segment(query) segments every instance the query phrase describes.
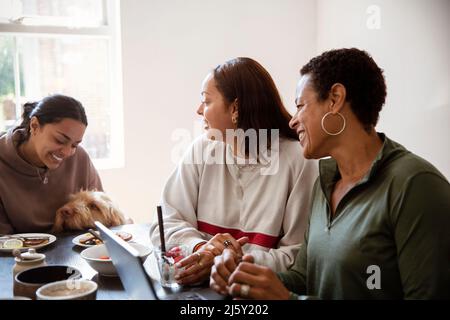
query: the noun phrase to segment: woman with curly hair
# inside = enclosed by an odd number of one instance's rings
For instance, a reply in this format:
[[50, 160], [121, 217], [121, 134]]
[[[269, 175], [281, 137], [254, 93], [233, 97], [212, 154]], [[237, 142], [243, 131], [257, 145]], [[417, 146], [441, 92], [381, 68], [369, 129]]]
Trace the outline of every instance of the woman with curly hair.
[[375, 129], [386, 95], [386, 87], [382, 71], [367, 52], [352, 48], [328, 51], [314, 58], [301, 69], [301, 78], [298, 83], [296, 100], [297, 112], [289, 124], [299, 135], [305, 158], [323, 159], [319, 161], [319, 177], [314, 185], [311, 214], [305, 240], [293, 266], [286, 272], [276, 274], [267, 268], [253, 263], [251, 255], [244, 256], [242, 264], [230, 250], [217, 258], [212, 269], [211, 287], [219, 291], [246, 298], [263, 299], [298, 299], [300, 294], [326, 299], [403, 299], [450, 298], [450, 185], [444, 176], [432, 165]]

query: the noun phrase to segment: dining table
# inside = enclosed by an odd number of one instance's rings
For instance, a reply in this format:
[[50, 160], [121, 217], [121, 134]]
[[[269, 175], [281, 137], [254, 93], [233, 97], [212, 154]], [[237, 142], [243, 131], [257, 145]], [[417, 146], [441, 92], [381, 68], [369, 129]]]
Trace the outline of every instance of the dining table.
[[[81, 256], [80, 253], [87, 248], [78, 245], [73, 242], [74, 238], [86, 232], [87, 231], [72, 231], [54, 235], [58, 238], [52, 243], [47, 246], [35, 250], [39, 253], [45, 254], [46, 258], [45, 260], [47, 265], [66, 265], [78, 269], [81, 273], [83, 279], [87, 279], [95, 281], [98, 285], [96, 300], [125, 300], [129, 299], [119, 277], [104, 276], [100, 275], [93, 269], [89, 265]], [[0, 298], [13, 298], [13, 269], [15, 262], [14, 257], [11, 252], [0, 252]], [[150, 224], [128, 224], [111, 228], [111, 230], [129, 232], [132, 236], [131, 241], [150, 247], [152, 247], [149, 236]], [[158, 274], [156, 264], [148, 271], [153, 278]]]

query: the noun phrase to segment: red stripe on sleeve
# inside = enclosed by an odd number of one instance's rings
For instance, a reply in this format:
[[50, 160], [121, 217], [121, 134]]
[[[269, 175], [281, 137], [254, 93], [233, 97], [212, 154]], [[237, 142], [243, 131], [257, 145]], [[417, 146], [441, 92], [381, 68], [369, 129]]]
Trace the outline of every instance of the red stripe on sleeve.
[[226, 228], [218, 226], [213, 225], [202, 221], [197, 221], [199, 231], [205, 232], [213, 236], [218, 233], [228, 233], [232, 235], [236, 240], [244, 236], [250, 238], [249, 243], [256, 244], [268, 248], [276, 248], [278, 244], [280, 237], [277, 237], [260, 233], [248, 232], [244, 232], [240, 230], [236, 229]]

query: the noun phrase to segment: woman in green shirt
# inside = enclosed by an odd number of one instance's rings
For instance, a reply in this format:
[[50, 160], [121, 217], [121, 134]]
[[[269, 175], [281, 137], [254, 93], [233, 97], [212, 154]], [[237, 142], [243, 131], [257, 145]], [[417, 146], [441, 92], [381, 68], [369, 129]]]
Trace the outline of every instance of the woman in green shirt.
[[211, 287], [217, 291], [245, 298], [264, 299], [295, 299], [302, 295], [313, 296], [325, 299], [430, 299], [450, 298], [450, 185], [444, 176], [429, 163], [374, 129], [386, 96], [386, 87], [382, 71], [367, 52], [352, 48], [328, 51], [314, 58], [301, 69], [301, 78], [298, 82], [296, 100], [297, 112], [289, 124], [296, 130], [306, 158], [322, 159], [319, 164], [320, 175], [315, 184], [309, 225], [304, 242], [293, 267], [286, 272], [276, 274], [268, 268], [254, 264], [249, 254], [241, 259], [227, 249], [222, 256], [216, 258], [211, 277]]

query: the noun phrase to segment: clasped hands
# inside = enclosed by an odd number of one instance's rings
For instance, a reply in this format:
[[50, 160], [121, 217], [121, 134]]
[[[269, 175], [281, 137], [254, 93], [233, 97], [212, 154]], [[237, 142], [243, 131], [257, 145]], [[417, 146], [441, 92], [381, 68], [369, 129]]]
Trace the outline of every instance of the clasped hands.
[[266, 299], [272, 300], [285, 299], [289, 299], [289, 290], [283, 284], [275, 273], [269, 267], [254, 264], [254, 258], [248, 254], [241, 257], [232, 250], [226, 248], [221, 255], [215, 257], [214, 264], [211, 269], [210, 283], [210, 287], [221, 294], [226, 295], [230, 295], [236, 299], [257, 299], [261, 300]]
[[272, 300], [289, 298], [289, 291], [270, 268], [254, 264], [254, 260], [252, 256], [243, 254], [242, 248], [249, 240], [246, 236], [236, 240], [228, 233], [218, 234], [206, 242], [195, 252], [177, 263], [178, 268], [186, 268], [176, 276], [177, 282], [183, 285], [191, 285], [198, 284], [210, 279], [210, 287], [221, 294], [226, 295], [230, 295], [237, 299], [268, 299]]
[[177, 268], [185, 268], [175, 278], [179, 284], [186, 285], [193, 285], [201, 283], [208, 280], [214, 262], [214, 258], [221, 255], [225, 248], [234, 252], [237, 257], [242, 257], [243, 255], [242, 246], [246, 244], [249, 240], [247, 237], [243, 237], [236, 240], [236, 239], [227, 233], [221, 233], [216, 235], [208, 241], [203, 244], [196, 252], [179, 261], [176, 265]]

